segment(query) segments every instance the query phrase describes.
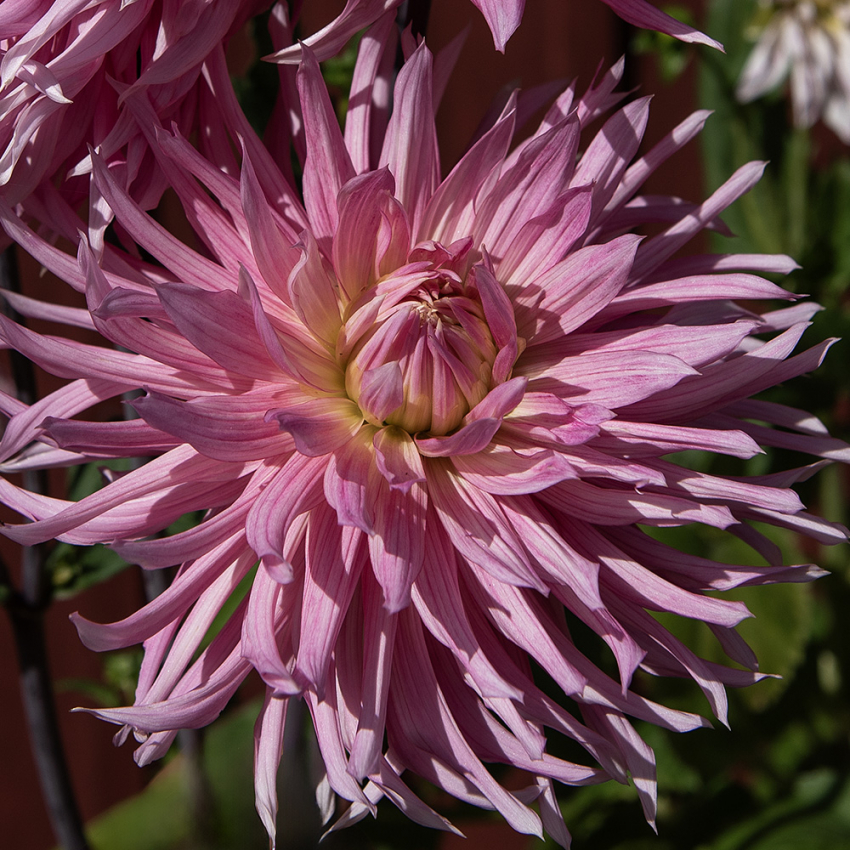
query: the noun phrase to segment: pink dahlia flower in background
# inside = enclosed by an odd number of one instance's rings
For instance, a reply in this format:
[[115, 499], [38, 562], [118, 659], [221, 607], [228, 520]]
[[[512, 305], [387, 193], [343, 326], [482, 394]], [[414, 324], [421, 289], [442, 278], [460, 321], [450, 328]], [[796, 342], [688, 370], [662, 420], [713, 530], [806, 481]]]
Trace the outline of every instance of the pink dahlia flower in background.
[[[88, 146], [99, 147], [109, 162], [128, 168], [127, 180], [136, 183], [132, 193], [148, 209], [157, 204], [164, 186], [150, 159], [142, 159], [147, 148], [131, 116], [120, 107], [129, 90], [146, 88], [159, 119], [166, 126], [175, 120], [186, 137], [196, 128], [197, 80], [201, 64], [252, 16], [271, 5], [269, 0], [237, 0], [233, 2], [165, 0], [161, 4], [148, 0], [5, 0], [0, 7], [0, 192], [12, 205], [26, 199], [45, 178], [73, 176], [82, 178], [74, 188], [85, 197], [90, 169]], [[321, 60], [338, 53], [355, 34], [401, 4], [399, 0], [348, 0], [342, 12], [324, 28], [306, 39]], [[645, 0], [605, 0], [622, 17], [639, 26], [655, 28], [686, 40], [720, 45], [657, 10]], [[525, 0], [472, 0], [484, 13], [500, 51], [521, 20]], [[276, 60], [299, 62], [302, 48], [293, 42], [288, 3], [274, 4]], [[295, 22], [303, 3], [295, 3]]]
[[81, 183], [84, 196], [88, 186], [87, 145], [101, 146], [109, 158], [119, 151], [137, 184], [136, 193], [148, 207], [156, 205], [164, 187], [151, 178], [155, 171], [142, 157], [147, 149], [131, 115], [120, 116], [119, 94], [130, 88], [148, 88], [152, 103], [163, 122], [176, 121], [187, 133], [192, 129], [197, 102], [195, 86], [202, 62], [228, 39], [248, 18], [269, 5], [268, 0], [189, 0], [53, 0], [5, 0], [0, 6], [0, 194], [13, 204], [25, 199], [44, 180], [72, 169], [86, 177]]
[[[235, 107], [232, 94], [206, 65], [202, 79], [224, 112], [200, 134], [214, 140], [202, 154], [173, 127], [160, 127], [147, 92], [138, 89], [126, 99], [195, 231], [199, 248], [184, 244], [147, 216], [100, 157], [93, 156], [93, 179], [130, 250], [92, 236], [80, 238], [77, 260], [38, 237], [5, 201], [0, 211], [8, 235], [85, 297], [87, 310], [16, 298], [19, 312], [58, 323], [57, 335], [41, 335], [0, 316], [0, 339], [68, 383], [31, 406], [0, 396], [9, 421], [0, 446], [4, 471], [77, 464], [105, 458], [148, 456], [146, 466], [109, 475], [104, 488], [76, 503], [35, 494], [0, 479], [0, 498], [31, 521], [2, 531], [24, 545], [55, 538], [82, 545], [104, 542], [146, 570], [181, 565], [169, 590], [123, 621], [102, 626], [75, 617], [82, 640], [97, 651], [144, 643], [145, 654], [134, 706], [91, 711], [137, 735], [142, 765], [163, 755], [180, 729], [213, 722], [252, 668], [267, 685], [255, 731], [257, 811], [275, 836], [275, 781], [289, 700], [302, 697], [309, 708], [326, 771], [318, 795], [330, 820], [335, 794], [349, 802], [337, 826], [373, 813], [384, 796], [422, 825], [454, 828], [417, 796], [404, 774], [418, 775], [463, 801], [499, 811], [514, 829], [569, 844], [554, 785], [633, 780], [649, 822], [655, 818], [654, 754], [631, 725], [634, 717], [679, 732], [709, 725], [704, 718], [655, 703], [632, 688], [635, 672], [693, 678], [715, 716], [726, 723], [726, 688], [759, 680], [755, 658], [733, 629], [748, 609], [712, 592], [821, 575], [813, 565], [783, 565], [778, 549], [753, 523], [791, 528], [826, 544], [845, 540], [845, 529], [807, 514], [791, 486], [827, 461], [769, 476], [733, 479], [689, 470], [671, 456], [687, 448], [748, 459], [770, 445], [847, 461], [850, 451], [810, 415], [750, 396], [816, 367], [829, 343], [791, 355], [816, 306], [769, 306], [794, 297], [756, 274], [794, 268], [784, 255], [678, 255], [680, 249], [758, 180], [763, 165], [749, 163], [702, 204], [639, 193], [645, 178], [700, 131], [708, 113], [696, 113], [638, 158], [650, 98], [614, 110], [592, 139], [584, 127], [619, 104], [620, 63], [580, 96], [572, 85], [560, 95], [532, 136], [518, 141], [516, 95], [443, 180], [433, 123], [439, 95], [426, 45], [413, 46], [395, 84], [390, 112], [380, 71], [396, 50], [390, 13], [361, 42], [344, 132], [339, 127], [316, 61], [308, 48], [296, 77], [304, 126], [303, 196], [296, 192]], [[727, 530], [763, 554], [766, 566], [729, 565], [678, 552], [644, 529], [697, 523]], [[706, 622], [737, 667], [701, 660], [652, 616], [658, 610]], [[102, 401], [140, 389], [135, 420], [106, 422], [80, 418]], [[577, 623], [597, 636], [617, 672], [602, 669], [575, 647], [570, 630]], [[59, 197], [44, 208], [47, 226], [71, 239], [83, 224]], [[207, 645], [203, 643], [219, 610], [249, 573], [251, 590]], [[572, 738], [587, 753], [587, 764], [562, 760], [546, 750], [551, 734]], [[518, 768], [527, 783], [509, 792], [490, 771], [489, 762]], [[160, 536], [178, 517], [201, 510], [204, 518], [191, 530]], [[104, 345], [77, 342], [62, 333], [62, 325], [98, 331]], [[543, 692], [537, 667], [563, 692], [559, 701]], [[650, 223], [658, 235], [644, 239], [636, 233]]]
[[[317, 32], [306, 37], [305, 41], [320, 61], [337, 54], [353, 35], [376, 20], [380, 15], [401, 5], [402, 0], [347, 0], [344, 9], [333, 21]], [[722, 50], [722, 45], [694, 28], [686, 25], [658, 9], [646, 0], [602, 0], [620, 17], [635, 26], [660, 31], [686, 42], [702, 43]], [[491, 31], [495, 47], [502, 53], [508, 41], [519, 26], [525, 9], [526, 0], [470, 0], [482, 13]], [[274, 61], [294, 63], [300, 61], [301, 51], [300, 45], [292, 45], [269, 57]], [[579, 2], [579, 0], [565, 0], [565, 2]]]
[[794, 126], [808, 128], [821, 118], [844, 143], [850, 144], [850, 3], [845, 0], [827, 0], [821, 3], [810, 0], [761, 0], [757, 17], [752, 29], [757, 42], [742, 71], [736, 93], [738, 100], [744, 103], [750, 102], [783, 84], [789, 76]]

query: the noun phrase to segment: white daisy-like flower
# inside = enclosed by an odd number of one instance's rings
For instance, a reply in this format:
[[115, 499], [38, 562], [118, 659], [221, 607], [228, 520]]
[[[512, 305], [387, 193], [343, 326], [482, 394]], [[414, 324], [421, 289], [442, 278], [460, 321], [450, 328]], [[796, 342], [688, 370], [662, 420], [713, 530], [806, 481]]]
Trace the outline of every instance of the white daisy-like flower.
[[850, 2], [830, 0], [762, 0], [756, 26], [758, 40], [742, 71], [736, 92], [739, 102], [750, 102], [783, 83], [789, 75], [795, 127], [811, 127], [820, 117], [846, 143], [850, 143]]

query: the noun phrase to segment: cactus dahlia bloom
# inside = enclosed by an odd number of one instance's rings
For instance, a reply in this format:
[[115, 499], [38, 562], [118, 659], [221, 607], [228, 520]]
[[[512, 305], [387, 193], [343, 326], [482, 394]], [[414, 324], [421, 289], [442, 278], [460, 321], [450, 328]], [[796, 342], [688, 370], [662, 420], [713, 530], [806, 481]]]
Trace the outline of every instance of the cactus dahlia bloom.
[[[463, 801], [499, 811], [515, 830], [568, 842], [553, 785], [633, 780], [649, 821], [655, 817], [654, 755], [632, 727], [633, 717], [681, 732], [709, 724], [704, 718], [655, 703], [631, 688], [634, 672], [694, 678], [715, 715], [726, 722], [725, 688], [758, 680], [755, 659], [733, 630], [748, 610], [707, 592], [818, 576], [812, 565], [785, 566], [752, 521], [797, 529], [829, 544], [844, 539], [843, 529], [807, 514], [790, 486], [813, 467], [760, 478], [722, 478], [681, 467], [671, 455], [687, 448], [749, 458], [764, 444], [847, 460], [849, 451], [807, 414], [749, 396], [817, 366], [827, 344], [790, 356], [815, 307], [757, 308], [759, 301], [792, 297], [752, 272], [787, 272], [794, 264], [783, 256], [673, 255], [759, 178], [761, 164], [746, 165], [702, 204], [638, 194], [645, 177], [698, 132], [708, 114], [698, 112], [638, 159], [650, 99], [638, 99], [614, 112], [594, 138], [583, 138], [583, 127], [618, 103], [619, 65], [580, 97], [568, 87], [531, 137], [517, 142], [515, 98], [443, 180], [435, 136], [431, 54], [423, 43], [412, 52], [397, 78], [391, 114], [382, 108], [376, 74], [387, 46], [385, 22], [362, 41], [344, 133], [340, 130], [314, 56], [307, 50], [297, 75], [307, 152], [302, 201], [246, 124], [209, 127], [225, 163], [241, 135], [240, 168], [221, 169], [175, 132], [159, 128], [143, 94], [128, 99], [204, 248], [195, 251], [150, 220], [96, 155], [93, 176], [122, 233], [159, 262], [81, 236], [77, 263], [34, 233], [6, 203], [0, 209], [7, 233], [87, 298], [88, 311], [16, 298], [21, 313], [96, 330], [115, 348], [34, 333], [0, 315], [0, 339], [69, 383], [30, 407], [2, 396], [9, 423], [0, 446], [6, 471], [126, 456], [153, 457], [77, 503], [32, 494], [0, 479], [0, 498], [32, 521], [3, 531], [23, 544], [56, 538], [83, 545], [104, 542], [146, 569], [181, 565], [170, 589], [127, 619], [105, 626], [74, 618], [84, 643], [97, 650], [146, 645], [135, 706], [93, 711], [140, 737], [139, 762], [161, 757], [180, 728], [210, 724], [253, 667], [268, 687], [256, 730], [256, 804], [270, 835], [275, 829], [275, 781], [288, 702], [302, 697], [309, 707], [327, 774], [322, 787], [351, 802], [339, 823], [360, 819], [385, 796], [420, 824], [451, 828], [402, 778], [415, 773]], [[766, 556], [767, 566], [728, 565], [677, 552], [643, 529], [695, 523], [730, 530]], [[739, 668], [699, 659], [650, 614], [657, 610], [706, 622]], [[136, 420], [105, 422], [75, 418], [103, 400], [139, 389]], [[201, 644], [217, 612], [256, 564], [249, 592], [208, 645]], [[570, 629], [578, 623], [597, 636], [612, 668], [603, 670], [574, 645]], [[549, 734], [568, 736], [587, 752], [587, 766], [548, 754]], [[511, 765], [527, 780], [520, 790], [505, 790], [485, 764]], [[153, 539], [178, 517], [200, 510], [204, 518], [192, 529]], [[51, 226], [73, 234], [74, 214], [56, 202]], [[541, 670], [561, 690], [560, 702], [541, 689]], [[633, 232], [647, 222], [661, 232], [645, 241]]]
[[809, 128], [820, 118], [846, 143], [850, 144], [850, 3], [845, 0], [762, 0], [752, 28], [758, 40], [743, 69], [737, 87], [737, 98], [745, 103], [762, 96], [784, 82], [789, 75], [794, 126]]
[[[375, 21], [386, 11], [396, 9], [402, 0], [347, 0], [344, 8], [337, 18], [319, 31], [307, 37], [304, 42], [314, 51], [317, 58], [322, 60], [336, 54], [356, 32]], [[635, 26], [660, 31], [686, 42], [699, 43], [722, 49], [718, 41], [662, 12], [646, 0], [603, 0], [618, 16]], [[525, 8], [525, 0], [471, 0], [483, 15], [491, 32], [495, 47], [502, 53], [508, 41], [520, 25]], [[296, 44], [283, 49], [269, 58], [282, 63], [300, 61], [301, 48]]]
[[129, 115], [119, 120], [119, 93], [128, 87], [145, 88], [163, 122], [176, 121], [188, 134], [197, 108], [195, 85], [203, 59], [216, 52], [250, 15], [269, 5], [269, 0], [162, 0], [16, 0], [5, 0], [0, 6], [0, 192], [11, 204], [25, 199], [44, 178], [73, 169], [86, 175], [79, 183], [84, 194], [88, 190], [87, 145], [101, 146], [111, 155], [123, 150], [120, 159], [142, 174], [134, 196], [149, 199], [146, 206], [155, 206], [163, 188], [153, 179], [152, 161], [140, 161], [147, 147]]
[[[82, 179], [64, 187], [65, 193], [87, 192], [90, 167], [87, 146], [99, 147], [112, 164], [129, 164], [134, 196], [146, 209], [158, 204], [164, 185], [133, 119], [120, 108], [128, 90], [146, 89], [160, 121], [167, 126], [174, 120], [187, 137], [197, 128], [196, 111], [215, 110], [214, 104], [198, 103], [197, 79], [203, 61], [211, 56], [223, 63], [222, 45], [251, 17], [272, 4], [268, 0], [108, 0], [7, 0], [0, 5], [0, 193], [11, 205], [25, 200], [45, 178], [68, 174]], [[401, 0], [348, 0], [340, 14], [321, 30], [306, 39], [321, 60], [336, 54], [356, 33], [398, 7]], [[637, 25], [657, 29], [683, 39], [719, 46], [715, 41], [663, 13], [644, 0], [605, 0], [620, 16]], [[519, 24], [525, 0], [472, 0], [484, 14], [500, 51]], [[296, 19], [290, 22], [289, 4], [278, 1], [272, 11], [272, 37], [278, 62], [300, 62], [301, 46], [293, 43], [292, 30], [302, 3], [295, 3]]]

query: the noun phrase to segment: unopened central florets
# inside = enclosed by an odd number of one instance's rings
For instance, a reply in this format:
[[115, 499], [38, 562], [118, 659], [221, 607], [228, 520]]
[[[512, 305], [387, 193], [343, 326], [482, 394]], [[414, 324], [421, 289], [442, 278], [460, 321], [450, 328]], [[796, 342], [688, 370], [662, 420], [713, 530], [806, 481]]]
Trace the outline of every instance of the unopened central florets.
[[401, 295], [392, 293], [391, 281], [383, 281], [388, 292], [373, 324], [357, 341], [346, 364], [346, 392], [360, 407], [365, 419], [375, 425], [396, 425], [411, 433], [428, 433], [435, 436], [448, 434], [459, 426], [467, 413], [487, 395], [492, 385], [492, 366], [497, 352], [477, 291], [452, 271], [434, 270]]

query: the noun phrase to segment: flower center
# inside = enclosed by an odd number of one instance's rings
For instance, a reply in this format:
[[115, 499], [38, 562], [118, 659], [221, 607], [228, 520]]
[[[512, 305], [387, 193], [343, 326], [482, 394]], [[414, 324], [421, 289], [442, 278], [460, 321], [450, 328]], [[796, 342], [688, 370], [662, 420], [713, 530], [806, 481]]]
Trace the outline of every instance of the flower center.
[[483, 399], [491, 388], [492, 368], [497, 352], [477, 291], [452, 270], [444, 268], [398, 273], [375, 286], [375, 296], [383, 299], [374, 321], [357, 340], [346, 363], [346, 392], [359, 406], [365, 418], [374, 425], [397, 425], [410, 433], [427, 432], [435, 436], [445, 435], [459, 426], [464, 416]]

